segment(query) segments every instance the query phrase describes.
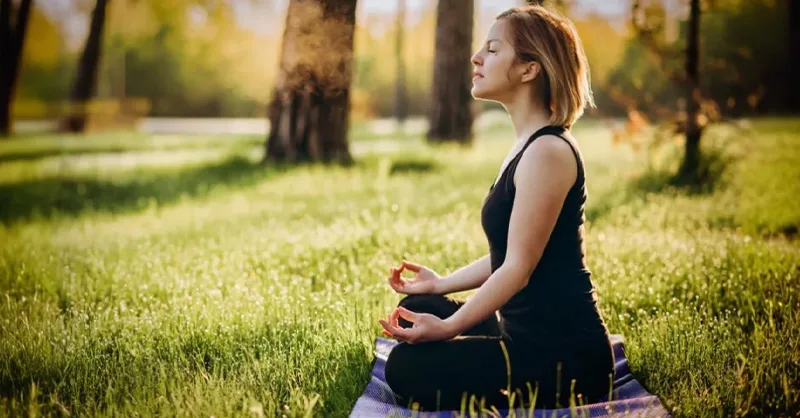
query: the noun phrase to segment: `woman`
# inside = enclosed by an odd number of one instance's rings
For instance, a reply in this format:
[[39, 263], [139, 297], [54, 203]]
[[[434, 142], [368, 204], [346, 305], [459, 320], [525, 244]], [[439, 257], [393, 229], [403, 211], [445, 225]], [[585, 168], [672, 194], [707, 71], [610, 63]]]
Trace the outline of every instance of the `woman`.
[[[472, 95], [477, 99], [500, 102], [509, 113], [518, 138], [483, 203], [480, 220], [489, 242], [490, 253], [442, 279], [431, 269], [405, 261], [390, 271], [389, 283], [394, 290], [408, 295], [385, 320], [379, 320], [386, 334], [400, 341], [388, 357], [385, 372], [388, 385], [407, 402], [417, 401], [424, 410], [460, 409], [462, 396], [485, 400], [485, 404], [507, 409], [512, 394], [514, 407], [553, 408], [595, 402], [609, 391], [614, 375], [614, 361], [608, 330], [598, 309], [594, 283], [584, 261], [583, 225], [586, 194], [583, 159], [569, 129], [592, 103], [587, 60], [574, 26], [569, 20], [537, 5], [510, 9], [497, 17], [481, 49], [472, 57], [474, 71]], [[445, 294], [478, 288], [477, 292], [465, 302], [447, 298]], [[404, 268], [413, 271], [416, 277], [408, 282], [400, 278]]]

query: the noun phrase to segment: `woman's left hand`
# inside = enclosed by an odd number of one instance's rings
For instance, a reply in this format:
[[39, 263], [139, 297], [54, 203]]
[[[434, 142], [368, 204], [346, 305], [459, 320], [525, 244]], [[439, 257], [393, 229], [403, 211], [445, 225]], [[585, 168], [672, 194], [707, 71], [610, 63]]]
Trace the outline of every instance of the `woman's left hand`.
[[[461, 333], [454, 324], [446, 319], [443, 320], [434, 315], [426, 313], [418, 313], [410, 311], [402, 306], [398, 306], [392, 314], [388, 315], [386, 319], [377, 321], [384, 327], [383, 334], [394, 338], [400, 341], [404, 341], [412, 344], [429, 341], [438, 341], [447, 340], [456, 336]], [[413, 323], [412, 328], [402, 328], [398, 322], [399, 316]]]

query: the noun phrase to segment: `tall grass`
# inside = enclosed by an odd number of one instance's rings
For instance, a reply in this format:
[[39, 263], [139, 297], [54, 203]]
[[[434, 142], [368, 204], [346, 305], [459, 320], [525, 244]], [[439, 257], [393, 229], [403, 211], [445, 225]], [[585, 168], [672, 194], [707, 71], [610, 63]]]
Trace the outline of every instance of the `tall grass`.
[[[163, 168], [145, 163], [126, 166], [68, 167], [56, 173], [39, 170], [48, 157], [9, 159], [0, 167], [2, 214], [0, 257], [0, 407], [3, 415], [181, 415], [346, 416], [369, 379], [374, 338], [381, 334], [376, 320], [394, 308], [399, 298], [385, 283], [386, 269], [405, 257], [447, 274], [489, 250], [479, 223], [480, 205], [512, 141], [510, 130], [494, 129], [481, 135], [474, 149], [416, 147], [398, 152], [364, 154], [353, 168], [314, 166], [261, 169], [246, 149], [218, 148], [221, 160], [174, 162]], [[587, 254], [610, 332], [624, 335], [633, 374], [678, 417], [794, 416], [800, 409], [800, 253], [797, 242], [800, 140], [794, 119], [757, 122], [753, 133], [730, 138], [748, 149], [724, 167], [724, 180], [703, 193], [671, 185], [665, 171], [678, 155], [667, 150], [661, 166], [650, 164], [628, 149], [611, 147], [608, 132], [591, 125], [575, 130], [586, 158], [589, 192]], [[31, 137], [30, 147], [44, 153], [48, 146]]]

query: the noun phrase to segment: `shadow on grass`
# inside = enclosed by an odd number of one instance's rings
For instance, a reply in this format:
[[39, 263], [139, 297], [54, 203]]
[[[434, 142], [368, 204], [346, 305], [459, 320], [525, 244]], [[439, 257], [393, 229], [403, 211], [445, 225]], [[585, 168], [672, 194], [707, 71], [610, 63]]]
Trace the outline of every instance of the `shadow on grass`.
[[99, 146], [89, 143], [85, 146], [53, 147], [37, 150], [23, 150], [15, 152], [0, 153], [0, 164], [7, 162], [16, 162], [33, 161], [46, 158], [103, 154], [119, 154], [129, 152], [151, 152], [174, 151], [207, 149], [232, 150], [236, 151], [243, 150], [249, 150], [256, 146], [261, 146], [260, 142], [236, 140], [239, 142], [226, 143], [221, 141], [200, 142], [196, 144], [191, 143], [162, 146], [122, 144], [111, 144]]
[[146, 173], [120, 181], [85, 179], [70, 179], [48, 178], [12, 184], [0, 185], [0, 222], [7, 225], [26, 220], [64, 216], [78, 216], [86, 212], [100, 211], [117, 213], [140, 210], [153, 205], [169, 204], [184, 198], [204, 197], [217, 187], [239, 187], [251, 185], [275, 173], [289, 170], [288, 166], [274, 164], [266, 167], [239, 156], [214, 165], [206, 165], [165, 173]]
[[443, 164], [435, 159], [428, 157], [420, 157], [415, 155], [396, 153], [398, 154], [370, 154], [360, 157], [355, 160], [355, 164], [359, 169], [377, 171], [381, 174], [393, 176], [398, 175], [421, 173], [430, 173], [441, 169]]
[[417, 172], [431, 172], [438, 168], [438, 164], [433, 161], [427, 160], [398, 159], [393, 161], [390, 170], [390, 175]]
[[697, 171], [689, 175], [651, 168], [622, 186], [621, 190], [617, 189], [601, 197], [597, 203], [586, 209], [586, 219], [592, 222], [596, 221], [611, 213], [613, 209], [639, 200], [643, 200], [650, 194], [686, 195], [691, 196], [710, 195], [724, 187], [724, 174], [735, 159], [719, 150], [714, 149], [703, 154]]
[[48, 149], [32, 152], [28, 151], [24, 152], [0, 154], [0, 163], [8, 162], [27, 161], [32, 161], [52, 157], [58, 157], [91, 154], [111, 154], [122, 153], [131, 151], [130, 147], [118, 146], [120, 147], [112, 147], [85, 149], [67, 150]]

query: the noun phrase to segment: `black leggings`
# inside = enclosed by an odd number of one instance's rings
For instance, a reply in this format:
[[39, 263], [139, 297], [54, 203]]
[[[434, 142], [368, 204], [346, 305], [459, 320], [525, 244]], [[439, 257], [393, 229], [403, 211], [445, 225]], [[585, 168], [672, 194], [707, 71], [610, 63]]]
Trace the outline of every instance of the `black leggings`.
[[[413, 402], [418, 402], [421, 408], [428, 411], [461, 409], [462, 396], [466, 393], [466, 410], [469, 410], [470, 396], [474, 395], [477, 406], [483, 397], [485, 408], [507, 409], [510, 404], [507, 389], [509, 382], [506, 361], [501, 342], [505, 345], [511, 369], [510, 384], [514, 394], [513, 408], [528, 407], [533, 403], [534, 408], [569, 407], [572, 392], [572, 400], [577, 405], [595, 402], [602, 396], [608, 394], [614, 371], [614, 360], [607, 334], [571, 340], [569, 344], [523, 342], [502, 332], [500, 324], [495, 317], [491, 317], [452, 340], [410, 344], [402, 341], [391, 352], [387, 360], [385, 371], [386, 380], [393, 392], [402, 398], [401, 404], [408, 406]], [[406, 296], [398, 304], [412, 311], [430, 313], [442, 318], [449, 317], [466, 302], [444, 296], [427, 294]], [[411, 327], [411, 323], [400, 317], [399, 322], [402, 327]]]

